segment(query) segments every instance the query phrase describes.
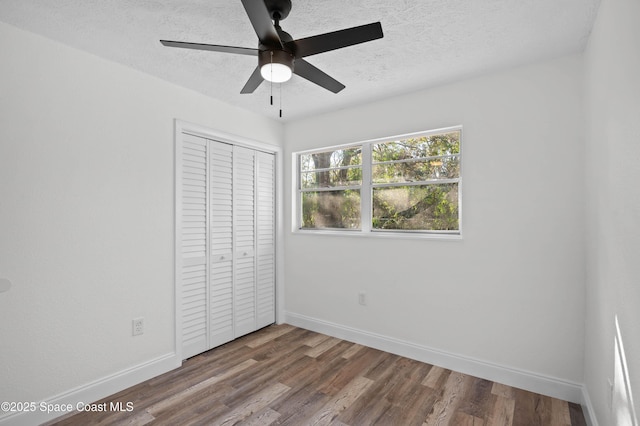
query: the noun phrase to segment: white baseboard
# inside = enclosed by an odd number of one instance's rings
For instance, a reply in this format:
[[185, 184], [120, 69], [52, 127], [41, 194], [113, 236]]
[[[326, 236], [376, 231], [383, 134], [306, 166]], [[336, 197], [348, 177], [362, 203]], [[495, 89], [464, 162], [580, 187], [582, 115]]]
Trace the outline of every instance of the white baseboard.
[[[62, 393], [44, 400], [44, 404], [71, 404], [74, 408], [80, 403], [88, 404], [99, 400], [139, 383], [179, 367], [181, 363], [175, 353], [170, 353], [148, 361]], [[49, 413], [40, 409], [40, 402], [36, 402], [36, 410], [30, 412], [12, 413], [0, 417], [0, 426], [10, 425], [14, 426], [40, 424], [65, 415], [68, 412], [53, 412]]]
[[597, 417], [596, 419], [595, 411], [590, 398], [587, 387], [583, 385], [582, 392], [582, 399], [581, 403], [587, 426], [598, 426]]
[[481, 378], [493, 381], [537, 393], [581, 404], [584, 397], [582, 384], [500, 365], [431, 348], [391, 337], [349, 327], [287, 311], [285, 322], [292, 325], [368, 346], [377, 349]]

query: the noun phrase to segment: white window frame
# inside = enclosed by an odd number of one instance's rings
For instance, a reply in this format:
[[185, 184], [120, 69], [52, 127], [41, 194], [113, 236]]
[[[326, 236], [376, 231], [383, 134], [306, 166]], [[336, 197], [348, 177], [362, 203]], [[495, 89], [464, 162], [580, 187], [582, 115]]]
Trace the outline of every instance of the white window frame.
[[[448, 127], [424, 131], [343, 144], [296, 152], [292, 153], [292, 232], [297, 234], [316, 235], [338, 235], [342, 236], [412, 238], [462, 239], [462, 192], [463, 158], [462, 146], [463, 134], [462, 125]], [[452, 132], [460, 132], [460, 153], [458, 154], [460, 166], [460, 173], [458, 178], [431, 181], [438, 184], [457, 183], [458, 187], [458, 230], [404, 230], [372, 229], [372, 194], [374, 188], [400, 186], [408, 186], [406, 182], [402, 183], [383, 183], [373, 184], [372, 179], [372, 146], [376, 144]], [[302, 197], [301, 178], [300, 156], [334, 150], [345, 149], [352, 147], [362, 147], [362, 182], [360, 186], [349, 187], [348, 189], [359, 189], [361, 204], [361, 229], [339, 229], [335, 228], [317, 229], [302, 228]], [[337, 187], [330, 190], [340, 190], [345, 188]], [[425, 183], [419, 181], [418, 186]]]

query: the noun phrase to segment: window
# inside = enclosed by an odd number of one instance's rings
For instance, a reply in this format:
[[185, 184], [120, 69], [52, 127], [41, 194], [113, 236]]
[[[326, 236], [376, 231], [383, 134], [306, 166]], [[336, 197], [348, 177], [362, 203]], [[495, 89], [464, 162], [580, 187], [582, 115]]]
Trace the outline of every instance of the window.
[[297, 163], [297, 194], [296, 213], [298, 220], [296, 228], [301, 230], [350, 231], [365, 234], [391, 232], [399, 233], [460, 234], [461, 153], [460, 149], [461, 127], [402, 136], [397, 138], [365, 142], [352, 145], [299, 153], [295, 156]]
[[361, 223], [362, 155], [362, 147], [358, 146], [299, 155], [302, 214], [302, 229], [361, 229]]

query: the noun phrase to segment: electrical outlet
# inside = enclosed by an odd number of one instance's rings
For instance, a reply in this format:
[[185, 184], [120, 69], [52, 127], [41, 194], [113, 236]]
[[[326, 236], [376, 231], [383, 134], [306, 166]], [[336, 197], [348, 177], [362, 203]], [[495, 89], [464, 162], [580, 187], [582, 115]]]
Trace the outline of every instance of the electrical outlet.
[[364, 292], [359, 292], [358, 295], [358, 301], [360, 305], [366, 306], [367, 303], [366, 298], [366, 293]]
[[134, 318], [132, 321], [132, 336], [141, 335], [144, 333], [144, 320], [143, 316], [138, 318]]

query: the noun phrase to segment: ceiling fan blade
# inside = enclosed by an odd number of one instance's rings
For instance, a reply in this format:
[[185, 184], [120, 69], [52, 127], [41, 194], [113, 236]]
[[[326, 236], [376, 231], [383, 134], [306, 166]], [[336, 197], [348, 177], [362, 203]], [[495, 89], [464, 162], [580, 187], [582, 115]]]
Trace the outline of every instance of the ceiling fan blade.
[[340, 92], [345, 86], [308, 62], [303, 59], [297, 59], [295, 62], [294, 73], [326, 89], [334, 93]]
[[246, 55], [257, 56], [259, 51], [258, 49], [239, 47], [230, 46], [195, 43], [175, 41], [163, 40], [159, 40], [163, 45], [169, 47], [185, 48], [189, 49], [211, 51], [240, 54]]
[[272, 21], [268, 10], [263, 0], [242, 0], [242, 3], [260, 42], [266, 45], [276, 45], [282, 47], [282, 43], [277, 31]]
[[382, 28], [380, 22], [369, 24], [309, 37], [300, 39], [285, 43], [285, 46], [290, 47], [295, 53], [295, 58], [301, 58], [370, 41], [384, 37], [383, 36]]
[[260, 68], [258, 65], [255, 69], [247, 82], [243, 88], [240, 93], [245, 94], [253, 93], [262, 82], [263, 80], [261, 75]]

